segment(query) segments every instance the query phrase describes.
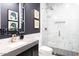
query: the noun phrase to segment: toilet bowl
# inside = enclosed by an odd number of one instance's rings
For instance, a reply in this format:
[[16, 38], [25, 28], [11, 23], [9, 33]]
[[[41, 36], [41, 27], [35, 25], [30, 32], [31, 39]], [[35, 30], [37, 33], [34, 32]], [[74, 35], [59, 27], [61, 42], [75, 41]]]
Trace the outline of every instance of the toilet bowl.
[[39, 56], [52, 56], [53, 49], [47, 46], [40, 46], [39, 49]]

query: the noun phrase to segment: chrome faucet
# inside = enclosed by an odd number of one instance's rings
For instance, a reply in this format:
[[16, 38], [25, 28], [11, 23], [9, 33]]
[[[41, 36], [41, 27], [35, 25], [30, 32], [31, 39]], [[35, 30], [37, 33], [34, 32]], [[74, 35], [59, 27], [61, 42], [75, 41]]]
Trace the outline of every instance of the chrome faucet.
[[11, 42], [14, 43], [12, 42], [16, 42], [16, 34], [12, 34]]

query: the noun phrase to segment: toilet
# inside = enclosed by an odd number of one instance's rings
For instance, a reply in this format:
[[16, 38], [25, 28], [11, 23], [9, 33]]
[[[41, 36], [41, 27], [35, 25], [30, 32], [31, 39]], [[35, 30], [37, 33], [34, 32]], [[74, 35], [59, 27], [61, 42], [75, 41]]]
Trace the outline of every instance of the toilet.
[[39, 49], [39, 56], [52, 56], [53, 49], [47, 46], [40, 46]]

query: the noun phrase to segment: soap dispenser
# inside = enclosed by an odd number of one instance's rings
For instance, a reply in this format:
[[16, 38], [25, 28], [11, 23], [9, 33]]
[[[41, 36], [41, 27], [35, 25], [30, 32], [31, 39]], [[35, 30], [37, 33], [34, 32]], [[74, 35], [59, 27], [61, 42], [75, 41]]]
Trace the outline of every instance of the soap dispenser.
[[20, 33], [20, 39], [23, 40], [24, 36], [24, 34], [22, 33]]

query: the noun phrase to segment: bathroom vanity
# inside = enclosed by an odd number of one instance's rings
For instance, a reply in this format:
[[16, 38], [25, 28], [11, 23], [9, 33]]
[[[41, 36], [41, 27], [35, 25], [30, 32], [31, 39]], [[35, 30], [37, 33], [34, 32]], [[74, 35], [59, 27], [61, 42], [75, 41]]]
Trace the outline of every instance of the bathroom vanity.
[[25, 35], [23, 40], [20, 40], [19, 37], [17, 37], [16, 42], [12, 43], [10, 40], [12, 39], [10, 38], [8, 38], [0, 40], [0, 55], [3, 56], [35, 56], [33, 55], [37, 56], [38, 54], [38, 44], [40, 36], [35, 34], [28, 34], [30, 35]]

